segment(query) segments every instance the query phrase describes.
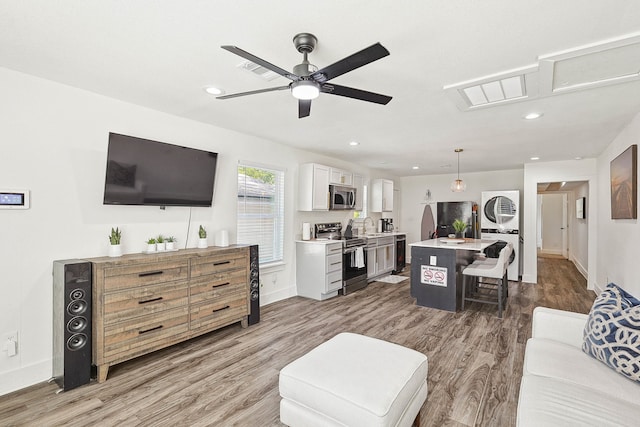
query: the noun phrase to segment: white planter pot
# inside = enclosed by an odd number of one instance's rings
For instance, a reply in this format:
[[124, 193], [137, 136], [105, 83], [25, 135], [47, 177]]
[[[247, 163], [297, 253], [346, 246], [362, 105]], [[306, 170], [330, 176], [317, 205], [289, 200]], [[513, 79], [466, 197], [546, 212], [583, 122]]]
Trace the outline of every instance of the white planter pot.
[[175, 250], [175, 242], [166, 242], [166, 249], [167, 251], [171, 251]]
[[122, 249], [120, 244], [116, 245], [110, 245], [109, 247], [109, 251], [108, 256], [111, 257], [118, 257], [122, 256]]
[[198, 243], [198, 248], [207, 248], [208, 246], [207, 238], [199, 238]]
[[165, 241], [161, 243], [157, 243], [156, 246], [156, 250], [159, 251], [165, 251], [166, 247]]
[[156, 252], [156, 245], [155, 243], [153, 244], [148, 244], [147, 248], [147, 252]]

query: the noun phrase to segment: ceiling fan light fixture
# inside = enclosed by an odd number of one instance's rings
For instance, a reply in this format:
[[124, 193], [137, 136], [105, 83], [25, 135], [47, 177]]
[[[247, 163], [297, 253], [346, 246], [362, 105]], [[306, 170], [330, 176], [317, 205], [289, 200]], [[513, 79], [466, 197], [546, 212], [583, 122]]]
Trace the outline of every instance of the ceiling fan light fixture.
[[460, 178], [459, 173], [460, 169], [459, 164], [459, 154], [464, 150], [459, 148], [454, 150], [455, 154], [456, 152], [458, 157], [457, 162], [457, 179], [455, 179], [452, 183], [450, 188], [452, 192], [464, 192], [466, 189], [466, 183], [461, 179]]
[[320, 92], [320, 86], [317, 82], [308, 80], [299, 80], [291, 83], [291, 92], [294, 97], [298, 99], [305, 100], [310, 100], [314, 99], [318, 97]]

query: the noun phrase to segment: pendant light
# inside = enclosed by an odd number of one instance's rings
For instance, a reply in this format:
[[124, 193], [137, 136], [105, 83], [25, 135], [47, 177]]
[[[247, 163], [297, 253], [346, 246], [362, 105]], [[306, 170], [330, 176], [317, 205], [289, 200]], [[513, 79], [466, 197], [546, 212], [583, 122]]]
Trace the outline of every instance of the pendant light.
[[458, 164], [457, 171], [457, 179], [452, 182], [451, 187], [451, 191], [456, 192], [464, 192], [466, 189], [466, 183], [461, 179], [460, 178], [459, 173], [460, 169], [459, 164], [459, 157], [461, 152], [463, 152], [463, 149], [458, 148], [453, 151], [457, 154], [458, 158], [457, 160]]

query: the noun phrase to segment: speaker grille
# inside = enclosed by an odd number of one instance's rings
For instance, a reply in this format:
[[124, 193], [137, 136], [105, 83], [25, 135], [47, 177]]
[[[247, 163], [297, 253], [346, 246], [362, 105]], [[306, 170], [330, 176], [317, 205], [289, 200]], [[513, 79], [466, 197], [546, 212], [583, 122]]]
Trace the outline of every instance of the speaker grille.
[[259, 249], [258, 245], [251, 246], [249, 251], [250, 257], [250, 270], [249, 274], [250, 286], [250, 302], [251, 312], [248, 319], [248, 323], [251, 325], [258, 323], [260, 320], [260, 315], [259, 292], [260, 288], [259, 275]]
[[81, 349], [87, 344], [88, 340], [87, 336], [85, 334], [79, 333], [80, 334], [75, 334], [70, 337], [67, 341], [67, 348], [71, 351], [76, 351]]

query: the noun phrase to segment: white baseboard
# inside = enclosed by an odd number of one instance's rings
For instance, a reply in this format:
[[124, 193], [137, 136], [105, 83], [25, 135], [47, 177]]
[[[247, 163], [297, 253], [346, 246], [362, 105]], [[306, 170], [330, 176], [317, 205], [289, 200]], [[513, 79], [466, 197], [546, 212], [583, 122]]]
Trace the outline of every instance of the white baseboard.
[[0, 373], [0, 396], [28, 387], [41, 382], [48, 381], [52, 376], [52, 360], [47, 360], [24, 367], [16, 370]]
[[292, 297], [297, 295], [296, 287], [294, 286], [288, 288], [280, 290], [266, 294], [260, 294], [260, 306], [264, 306], [272, 303]]
[[562, 256], [563, 254], [562, 250], [560, 249], [543, 249], [539, 251], [540, 254], [551, 255], [558, 255]]
[[588, 279], [588, 272], [580, 262], [574, 257], [573, 256], [571, 260], [575, 266], [582, 276], [586, 279]]

